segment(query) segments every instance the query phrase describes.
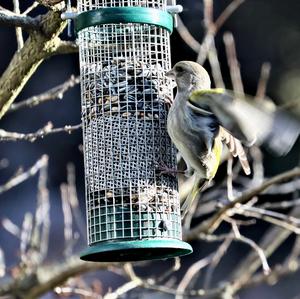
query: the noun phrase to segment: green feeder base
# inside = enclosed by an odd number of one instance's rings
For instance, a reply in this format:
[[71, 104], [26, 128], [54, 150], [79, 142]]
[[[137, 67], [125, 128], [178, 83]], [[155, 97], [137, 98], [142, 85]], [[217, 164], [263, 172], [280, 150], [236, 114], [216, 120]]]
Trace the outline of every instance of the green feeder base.
[[189, 254], [193, 252], [192, 247], [187, 243], [179, 240], [173, 239], [159, 238], [161, 239], [152, 239], [128, 241], [104, 241], [91, 246], [81, 254], [80, 258], [85, 261], [102, 262], [134, 261], [165, 259]]

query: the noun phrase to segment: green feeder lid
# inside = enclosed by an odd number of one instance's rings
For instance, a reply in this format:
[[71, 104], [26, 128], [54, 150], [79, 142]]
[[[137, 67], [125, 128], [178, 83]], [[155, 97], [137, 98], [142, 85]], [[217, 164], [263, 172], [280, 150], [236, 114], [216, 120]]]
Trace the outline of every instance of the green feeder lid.
[[104, 24], [134, 23], [146, 24], [155, 25], [167, 29], [171, 34], [173, 30], [173, 16], [168, 12], [153, 8], [137, 7], [110, 7], [108, 8], [104, 8], [92, 10], [80, 13], [75, 19], [75, 31], [78, 32], [83, 29], [92, 26]]
[[188, 243], [175, 239], [159, 238], [161, 239], [148, 239], [128, 241], [129, 240], [106, 241], [97, 243], [91, 246], [81, 254], [80, 258], [85, 261], [104, 262], [134, 261], [166, 259], [189, 254], [193, 252], [192, 247]]

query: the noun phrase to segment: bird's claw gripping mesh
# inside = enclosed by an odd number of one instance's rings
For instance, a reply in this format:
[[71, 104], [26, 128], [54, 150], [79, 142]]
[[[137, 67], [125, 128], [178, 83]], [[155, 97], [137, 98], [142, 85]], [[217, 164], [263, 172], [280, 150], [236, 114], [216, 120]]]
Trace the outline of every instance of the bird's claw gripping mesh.
[[[153, 25], [141, 24], [104, 24], [83, 29], [78, 34], [80, 57], [83, 132], [84, 144], [88, 229], [88, 240], [90, 245], [109, 240], [130, 240], [156, 238], [168, 238], [181, 240], [181, 220], [176, 178], [170, 175], [159, 173], [159, 161], [171, 169], [176, 167], [176, 155], [166, 130], [167, 113], [172, 101], [172, 83], [165, 77], [165, 72], [170, 69], [169, 31]], [[91, 1], [78, 1], [79, 12], [102, 7], [125, 6], [143, 6], [166, 10], [166, 0], [124, 0], [120, 1], [110, 0], [93, 0]]]

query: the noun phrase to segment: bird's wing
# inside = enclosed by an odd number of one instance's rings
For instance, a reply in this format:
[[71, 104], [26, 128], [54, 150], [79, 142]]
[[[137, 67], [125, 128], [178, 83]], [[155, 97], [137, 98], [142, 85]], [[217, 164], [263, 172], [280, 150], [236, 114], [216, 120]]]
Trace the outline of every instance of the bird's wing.
[[206, 111], [207, 115], [209, 113], [216, 116], [219, 123], [236, 137], [246, 143], [252, 143], [256, 136], [251, 132], [251, 134], [244, 130], [238, 124], [235, 116], [230, 109], [227, 109], [227, 107], [232, 106], [234, 99], [230, 95], [226, 93], [224, 89], [211, 89], [209, 90], [197, 90], [191, 93], [188, 103], [188, 106], [192, 109], [197, 113], [203, 114], [202, 111]]
[[274, 152], [280, 155], [286, 154], [295, 143], [300, 133], [300, 122], [284, 111], [279, 109], [269, 101], [262, 100], [258, 101], [245, 96], [237, 95], [232, 92], [221, 89], [213, 89], [209, 90], [198, 90], [191, 93], [189, 100], [190, 105], [195, 107], [206, 110], [216, 115], [221, 125], [235, 137], [247, 143], [253, 143], [254, 140], [258, 144], [265, 143]]
[[221, 139], [223, 143], [225, 143], [229, 151], [232, 155], [234, 157], [238, 157], [239, 160], [246, 175], [250, 175], [251, 171], [247, 157], [243, 147], [241, 143], [238, 139], [234, 137], [225, 129], [221, 126], [219, 128], [219, 136]]

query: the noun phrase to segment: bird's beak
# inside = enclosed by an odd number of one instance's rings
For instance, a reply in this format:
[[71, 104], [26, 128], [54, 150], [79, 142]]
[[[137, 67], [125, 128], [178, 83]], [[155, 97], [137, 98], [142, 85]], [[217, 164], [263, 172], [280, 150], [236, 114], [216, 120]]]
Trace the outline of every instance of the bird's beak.
[[166, 76], [170, 78], [175, 79], [175, 74], [173, 69], [172, 69], [164, 74], [166, 75]]

